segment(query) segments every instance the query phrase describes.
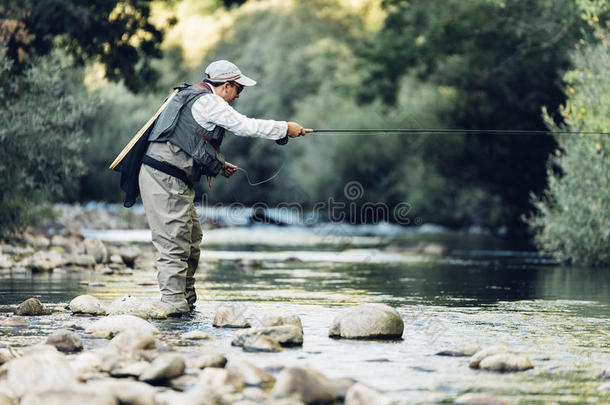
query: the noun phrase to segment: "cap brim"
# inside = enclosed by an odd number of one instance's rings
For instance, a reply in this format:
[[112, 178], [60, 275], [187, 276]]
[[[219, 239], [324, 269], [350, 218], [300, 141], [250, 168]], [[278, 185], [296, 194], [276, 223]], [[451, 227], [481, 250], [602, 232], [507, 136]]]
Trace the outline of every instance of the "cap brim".
[[248, 77], [243, 74], [241, 74], [241, 75], [238, 79], [234, 80], [236, 82], [244, 86], [253, 86], [257, 84], [258, 83], [254, 80]]

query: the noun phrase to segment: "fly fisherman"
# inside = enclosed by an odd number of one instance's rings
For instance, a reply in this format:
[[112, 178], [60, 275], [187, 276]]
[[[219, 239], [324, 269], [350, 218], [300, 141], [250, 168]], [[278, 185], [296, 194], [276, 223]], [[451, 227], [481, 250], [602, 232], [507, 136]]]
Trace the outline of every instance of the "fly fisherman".
[[195, 193], [192, 185], [205, 175], [211, 184], [211, 178], [221, 174], [229, 179], [237, 170], [237, 166], [227, 162], [219, 150], [226, 130], [240, 136], [258, 137], [272, 140], [302, 136], [311, 131], [294, 122], [255, 119], [244, 116], [230, 106], [246, 86], [254, 86], [257, 82], [242, 74], [237, 66], [227, 60], [219, 60], [208, 65], [205, 71], [206, 79], [198, 84], [183, 87], [162, 112], [151, 129], [145, 154], [142, 159], [138, 180], [140, 192], [152, 235], [152, 242], [158, 252], [157, 273], [162, 305], [170, 314], [179, 315], [193, 310], [197, 299], [194, 275], [198, 265], [202, 235], [202, 228], [194, 206]]

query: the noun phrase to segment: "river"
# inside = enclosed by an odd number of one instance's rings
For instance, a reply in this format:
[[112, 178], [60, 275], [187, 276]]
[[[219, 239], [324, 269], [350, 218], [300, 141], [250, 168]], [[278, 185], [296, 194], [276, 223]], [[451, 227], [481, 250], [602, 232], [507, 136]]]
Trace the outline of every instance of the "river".
[[[602, 383], [595, 378], [602, 369], [610, 366], [610, 271], [606, 268], [597, 269], [559, 266], [521, 241], [511, 241], [490, 236], [441, 233], [356, 233], [336, 235], [291, 228], [257, 227], [223, 229], [206, 232], [201, 268], [196, 285], [199, 298], [196, 315], [188, 319], [155, 322], [168, 343], [181, 347], [184, 343], [175, 338], [185, 331], [202, 330], [216, 338], [200, 344], [203, 350], [213, 348], [243, 356], [260, 367], [272, 368], [278, 365], [310, 366], [329, 377], [352, 377], [407, 403], [435, 403], [451, 401], [459, 394], [467, 392], [487, 392], [501, 397], [512, 403], [610, 403], [610, 392], [598, 390]], [[126, 294], [155, 298], [157, 293], [152, 265], [129, 276], [100, 277], [82, 273], [24, 274], [5, 276], [0, 281], [0, 311], [7, 312], [16, 304], [35, 295], [46, 303], [65, 304], [76, 295], [88, 293], [108, 301]], [[222, 302], [237, 306], [253, 321], [263, 314], [296, 314], [302, 318], [305, 337], [304, 347], [277, 353], [244, 353], [230, 345], [231, 329], [216, 329], [211, 326], [216, 306]], [[347, 306], [368, 302], [386, 303], [396, 308], [405, 322], [403, 340], [389, 342], [337, 340], [328, 338], [328, 329], [334, 316]], [[467, 357], [443, 357], [435, 354], [442, 350], [473, 346], [486, 346], [499, 343], [529, 357], [535, 368], [525, 372], [503, 374], [469, 369]], [[65, 313], [50, 321], [43, 317], [32, 321], [29, 329], [6, 329], [0, 332], [3, 340], [16, 346], [40, 342], [47, 333], [71, 317]], [[423, 256], [391, 247], [413, 246], [422, 240], [440, 242], [449, 247], [449, 255], [442, 257]], [[147, 231], [89, 231], [88, 236], [109, 240], [134, 240], [147, 245]], [[83, 279], [104, 282], [98, 288], [82, 284]], [[86, 348], [101, 344], [98, 339], [85, 339]]]

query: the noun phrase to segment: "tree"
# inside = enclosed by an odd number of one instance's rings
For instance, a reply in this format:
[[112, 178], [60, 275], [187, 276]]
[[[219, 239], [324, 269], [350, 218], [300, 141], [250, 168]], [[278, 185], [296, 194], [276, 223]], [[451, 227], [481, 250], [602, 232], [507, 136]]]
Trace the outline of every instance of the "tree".
[[90, 60], [100, 62], [105, 67], [106, 77], [115, 81], [124, 80], [127, 87], [136, 92], [155, 80], [156, 76], [150, 65], [151, 58], [160, 56], [159, 46], [164, 34], [149, 22], [151, 0], [5, 0], [5, 5], [0, 7], [0, 11], [4, 16], [0, 18], [0, 42], [5, 42], [8, 47], [8, 56], [17, 63], [12, 67], [17, 70], [23, 69], [26, 58], [47, 54], [57, 46], [74, 57], [77, 64]]

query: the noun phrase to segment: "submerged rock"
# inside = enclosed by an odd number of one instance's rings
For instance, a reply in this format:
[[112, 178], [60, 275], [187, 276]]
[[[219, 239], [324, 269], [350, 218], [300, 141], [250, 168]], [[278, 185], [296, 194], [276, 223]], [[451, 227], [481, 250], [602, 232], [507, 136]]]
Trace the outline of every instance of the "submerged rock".
[[247, 340], [263, 336], [275, 341], [282, 346], [287, 347], [298, 346], [302, 346], [303, 342], [303, 334], [302, 329], [293, 325], [281, 325], [283, 326], [278, 326], [258, 328], [241, 332], [241, 333], [234, 337], [231, 343], [234, 346], [244, 347]]
[[364, 304], [345, 310], [334, 319], [329, 331], [329, 336], [332, 337], [369, 339], [397, 339], [402, 337], [404, 326], [403, 320], [395, 309], [385, 304], [374, 304]]
[[153, 383], [160, 381], [164, 381], [183, 375], [185, 368], [185, 362], [182, 356], [174, 353], [166, 353], [157, 357], [144, 372], [140, 375], [139, 380]]
[[99, 299], [90, 295], [81, 295], [76, 297], [69, 303], [69, 307], [72, 313], [76, 314], [93, 315], [105, 315], [106, 311], [103, 305]]
[[111, 338], [123, 331], [133, 329], [141, 331], [145, 333], [153, 334], [158, 333], [158, 329], [149, 322], [139, 317], [131, 315], [116, 315], [106, 317], [92, 323], [85, 330], [85, 332], [94, 336], [97, 337]]
[[17, 315], [38, 316], [39, 315], [50, 315], [51, 311], [45, 307], [37, 298], [29, 298], [17, 306], [15, 313]]
[[244, 316], [245, 310], [243, 306], [233, 305], [226, 305], [222, 304], [218, 307], [213, 323], [213, 327], [238, 328], [248, 328], [251, 326]]
[[349, 388], [346, 394], [344, 405], [367, 405], [371, 404], [380, 405], [390, 405], [396, 403], [391, 398], [361, 383], [356, 383]]
[[501, 399], [488, 394], [482, 393], [469, 393], [459, 396], [454, 402], [454, 404], [459, 405], [504, 405], [507, 403]]
[[271, 392], [271, 396], [275, 398], [294, 397], [307, 404], [334, 404], [337, 395], [333, 384], [325, 377], [321, 374], [311, 369], [303, 368], [286, 368], [280, 374]]
[[467, 346], [463, 347], [459, 347], [459, 348], [440, 351], [435, 354], [438, 356], [462, 357], [468, 357], [472, 356], [476, 353], [482, 349], [478, 346]]
[[499, 371], [503, 372], [506, 371], [524, 371], [533, 368], [533, 366], [527, 357], [508, 352], [500, 353], [486, 357], [479, 363], [479, 368], [484, 370]]
[[56, 347], [58, 351], [65, 352], [77, 352], [83, 350], [83, 344], [81, 339], [78, 335], [71, 331], [67, 330], [58, 330], [49, 336], [46, 341], [46, 344]]

